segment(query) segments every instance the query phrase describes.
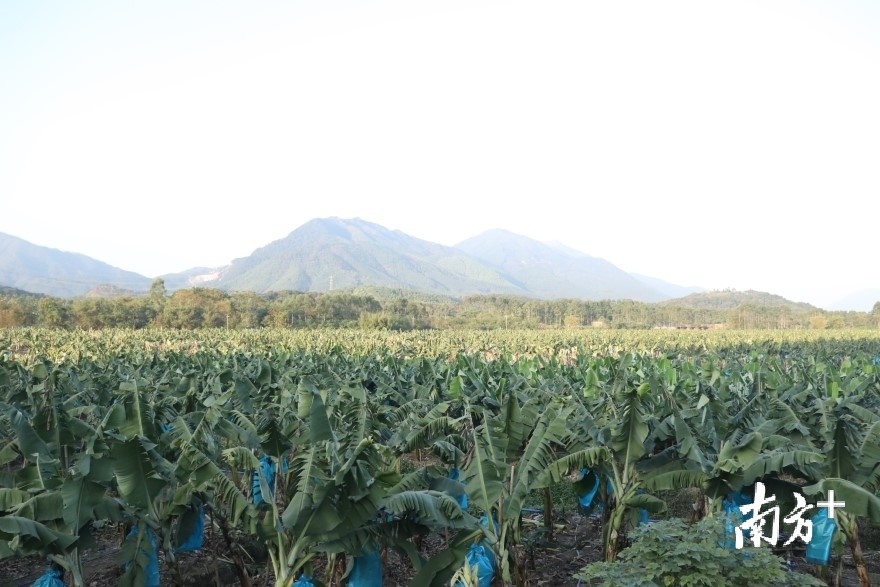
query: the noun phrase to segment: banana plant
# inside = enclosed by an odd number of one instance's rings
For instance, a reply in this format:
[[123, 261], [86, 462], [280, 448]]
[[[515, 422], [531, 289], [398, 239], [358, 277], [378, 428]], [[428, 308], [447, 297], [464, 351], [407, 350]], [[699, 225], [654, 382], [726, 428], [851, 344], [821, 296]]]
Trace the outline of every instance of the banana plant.
[[[669, 408], [668, 414], [660, 425], [671, 442], [670, 446], [650, 460], [640, 464], [645, 486], [649, 490], [680, 490], [690, 486], [702, 489], [703, 498], [695, 506], [695, 519], [721, 512], [723, 498], [734, 491], [747, 490], [759, 480], [766, 484], [784, 503], [793, 505], [798, 486], [781, 478], [783, 473], [798, 474], [823, 460], [823, 456], [804, 440], [807, 430], [790, 407], [776, 395], [792, 383], [782, 384], [782, 374], [751, 363], [744, 376], [750, 381], [766, 382], [759, 385], [744, 384], [742, 373], [721, 374], [716, 370], [704, 370], [682, 389], [670, 385], [670, 378], [661, 381], [657, 390]], [[686, 367], [678, 370], [683, 374], [689, 373]], [[765, 380], [773, 380], [771, 386]]]
[[521, 395], [517, 392], [517, 382], [508, 386], [503, 378], [494, 396], [501, 399], [502, 410], [495, 415], [485, 406], [465, 404], [466, 416], [471, 422], [472, 448], [463, 473], [466, 491], [474, 503], [484, 511], [484, 539], [494, 553], [503, 582], [524, 585], [527, 581], [524, 560], [520, 549], [523, 508], [530, 493], [537, 489], [545, 489], [562, 479], [572, 471], [593, 466], [609, 456], [604, 448], [581, 446], [572, 439], [568, 424], [575, 410], [570, 397], [547, 397], [535, 390]]
[[663, 402], [651, 392], [650, 363], [631, 353], [625, 353], [619, 357], [609, 357], [596, 361], [585, 370], [583, 400], [579, 407], [574, 427], [576, 434], [595, 445], [603, 447], [610, 456], [598, 468], [601, 476], [609, 481], [614, 495], [608, 495], [603, 486], [602, 491], [606, 504], [603, 531], [603, 545], [605, 561], [614, 561], [624, 538], [628, 521], [632, 522], [639, 508], [657, 514], [666, 510], [664, 501], [644, 492], [643, 461], [654, 456], [654, 447], [667, 441], [660, 433], [658, 423], [667, 409]]
[[285, 455], [291, 462], [284, 481], [272, 487], [260, 469], [258, 459], [252, 450], [240, 445], [223, 451], [223, 460], [231, 469], [256, 470], [263, 496], [272, 496], [259, 506], [251, 504], [244, 486], [235, 484], [215, 465], [212, 475], [215, 506], [231, 513], [230, 520], [262, 542], [267, 548], [276, 586], [288, 587], [304, 572], [309, 573], [315, 555], [322, 552], [332, 556], [355, 556], [377, 544], [398, 549], [419, 569], [425, 564], [407, 538], [416, 534], [445, 528], [475, 532], [478, 524], [453, 498], [436, 489], [417, 486], [412, 477], [404, 480], [399, 473], [396, 458], [391, 450], [374, 439], [373, 420], [363, 387], [323, 389], [301, 387], [297, 394], [297, 413], [303, 417], [294, 433], [291, 451]]
[[813, 444], [826, 455], [821, 464], [810, 470], [808, 479], [814, 482], [802, 490], [807, 494], [821, 496], [828, 500], [833, 490], [835, 499], [846, 503], [843, 511], [838, 512], [840, 529], [846, 538], [851, 550], [861, 586], [868, 586], [870, 582], [861, 545], [857, 521], [859, 517], [867, 517], [875, 524], [880, 524], [880, 447], [880, 414], [876, 394], [880, 386], [872, 365], [865, 362], [860, 365], [852, 365], [847, 358], [837, 370], [823, 366], [818, 369], [822, 381], [810, 393], [788, 398], [792, 401], [804, 401], [804, 421], [811, 433]]
[[113, 463], [113, 476], [128, 522], [137, 528], [126, 540], [118, 558], [125, 571], [121, 579], [122, 585], [142, 585], [149, 572], [148, 567], [150, 559], [156, 556], [156, 548], [163, 551], [175, 585], [183, 582], [176, 551], [176, 535], [182, 520], [191, 512], [193, 504], [204, 499], [212, 473], [200, 468], [209, 457], [194, 459], [192, 454], [206, 455], [220, 454], [214, 428], [228, 429], [234, 425], [221, 417], [213, 405], [222, 403], [222, 397], [209, 390], [202, 396], [203, 410], [175, 417], [174, 403], [182, 398], [173, 391], [184, 391], [180, 381], [172, 382], [171, 388], [162, 390], [158, 384], [164, 379], [140, 372], [135, 378], [120, 383], [117, 402], [110, 423], [114, 428], [106, 433]]
[[[70, 391], [71, 382], [61, 370], [42, 363], [32, 370], [34, 378], [27, 386], [29, 396], [37, 408], [33, 416], [16, 405], [0, 403], [0, 418], [14, 434], [14, 441], [3, 451], [0, 466], [17, 460], [21, 464], [16, 472], [0, 475], [0, 555], [42, 553], [66, 572], [76, 587], [85, 585], [81, 557], [82, 549], [92, 545], [91, 526], [93, 521], [101, 519], [116, 521], [120, 519], [120, 502], [106, 495], [113, 476], [113, 464], [101, 433], [102, 422], [97, 429], [70, 414], [76, 411], [70, 398], [78, 396]], [[68, 400], [68, 410], [62, 406], [62, 399]]]

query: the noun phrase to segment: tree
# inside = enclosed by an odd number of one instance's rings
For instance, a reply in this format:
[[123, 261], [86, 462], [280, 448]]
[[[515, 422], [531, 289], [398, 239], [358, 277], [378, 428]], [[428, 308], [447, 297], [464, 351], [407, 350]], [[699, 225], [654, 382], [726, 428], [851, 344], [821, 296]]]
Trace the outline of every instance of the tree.
[[57, 298], [41, 298], [37, 305], [37, 312], [39, 324], [44, 327], [53, 328], [67, 328], [70, 324], [70, 317], [69, 304], [62, 300]]
[[153, 281], [150, 287], [149, 294], [149, 306], [152, 316], [151, 318], [154, 325], [161, 325], [163, 311], [166, 303], [167, 295], [164, 279], [157, 277]]
[[4, 297], [0, 299], [0, 328], [20, 326], [31, 326], [35, 324], [37, 319], [37, 298], [13, 297]]
[[826, 317], [820, 314], [815, 314], [810, 316], [809, 320], [810, 328], [813, 329], [825, 329], [827, 325], [827, 321]]
[[197, 328], [219, 328], [225, 326], [227, 318], [232, 312], [228, 294], [217, 290], [198, 288], [179, 290], [165, 302], [162, 315], [162, 324], [167, 327], [192, 329]]
[[268, 302], [255, 293], [247, 292], [242, 293], [232, 294], [230, 298], [232, 313], [231, 317], [232, 319], [231, 326], [246, 328], [259, 328], [268, 313]]
[[149, 294], [150, 299], [154, 306], [161, 307], [164, 303], [167, 293], [164, 280], [160, 277], [155, 278], [150, 287]]

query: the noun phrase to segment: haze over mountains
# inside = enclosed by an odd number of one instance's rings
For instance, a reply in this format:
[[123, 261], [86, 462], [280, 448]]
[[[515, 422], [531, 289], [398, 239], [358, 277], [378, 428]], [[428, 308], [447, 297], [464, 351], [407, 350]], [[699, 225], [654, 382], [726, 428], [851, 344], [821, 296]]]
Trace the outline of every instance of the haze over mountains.
[[[696, 287], [684, 287], [653, 277], [630, 274], [610, 262], [561, 245], [544, 243], [502, 229], [490, 230], [451, 247], [433, 243], [359, 219], [324, 218], [311, 220], [285, 236], [222, 268], [198, 268], [162, 276], [169, 291], [198, 285], [232, 291], [250, 291], [261, 293], [286, 290], [309, 291], [346, 290], [363, 286], [419, 291], [454, 296], [497, 293], [539, 298], [618, 299], [659, 302], [703, 291]], [[147, 291], [152, 279], [81, 255], [46, 248], [0, 233], [0, 285], [62, 297], [78, 296], [97, 291]]]
[[130, 271], [120, 269], [81, 254], [61, 251], [32, 244], [24, 240], [4, 233], [0, 233], [0, 285], [19, 289], [35, 293], [40, 293], [63, 297], [70, 297], [83, 295], [99, 285], [110, 285], [133, 291], [144, 291], [150, 287], [151, 279]]
[[535, 297], [548, 298], [620, 299], [632, 299], [651, 302], [669, 299], [664, 294], [605, 260], [593, 257], [566, 247], [549, 245], [505, 230], [496, 229], [488, 231], [457, 244], [457, 248], [480, 260], [507, 276], [513, 282]]
[[875, 303], [880, 300], [880, 288], [872, 288], [862, 290], [852, 293], [845, 297], [827, 305], [829, 310], [849, 310], [870, 311]]

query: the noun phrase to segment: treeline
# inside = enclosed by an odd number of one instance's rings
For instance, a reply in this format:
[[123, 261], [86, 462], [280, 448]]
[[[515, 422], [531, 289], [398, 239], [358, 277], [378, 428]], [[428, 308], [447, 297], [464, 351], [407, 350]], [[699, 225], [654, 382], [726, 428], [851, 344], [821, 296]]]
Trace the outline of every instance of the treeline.
[[392, 330], [471, 328], [477, 329], [526, 328], [694, 328], [785, 329], [880, 328], [880, 303], [870, 312], [829, 312], [821, 310], [800, 311], [787, 307], [754, 306], [744, 305], [735, 309], [697, 308], [626, 301], [543, 300], [495, 295], [474, 296], [457, 299], [423, 296], [393, 297], [341, 292], [320, 293], [276, 292], [267, 294], [233, 293], [204, 288], [179, 290], [168, 296], [161, 280], [156, 280], [147, 296], [66, 299], [44, 296], [0, 295], [0, 327], [33, 326], [64, 328], [99, 329], [109, 327], [195, 329], [199, 328], [318, 327], [334, 326]]

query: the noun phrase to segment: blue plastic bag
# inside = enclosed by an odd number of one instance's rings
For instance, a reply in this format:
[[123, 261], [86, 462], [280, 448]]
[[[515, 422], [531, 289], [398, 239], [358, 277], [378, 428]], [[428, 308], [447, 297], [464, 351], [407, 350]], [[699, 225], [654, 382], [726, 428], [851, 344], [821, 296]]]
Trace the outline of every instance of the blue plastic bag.
[[[483, 514], [480, 518], [480, 523], [482, 527], [488, 530], [489, 526], [489, 520], [487, 515]], [[493, 526], [495, 530], [496, 535], [499, 525], [498, 518], [493, 510], [492, 515]]]
[[291, 587], [316, 587], [315, 583], [312, 581], [311, 576], [306, 575], [302, 575], [294, 581]]
[[[274, 486], [275, 481], [276, 465], [271, 457], [264, 455], [260, 460], [260, 468], [267, 485], [271, 491]], [[252, 500], [255, 506], [265, 502], [260, 483], [260, 476], [255, 470], [252, 476]]]
[[465, 559], [468, 566], [476, 570], [478, 580], [477, 587], [491, 587], [495, 572], [495, 561], [494, 554], [488, 546], [481, 544], [473, 544], [470, 548]]
[[33, 583], [32, 587], [65, 587], [65, 583], [62, 579], [63, 575], [61, 570], [55, 567], [51, 567], [46, 570], [46, 572]]
[[638, 513], [639, 514], [638, 521], [638, 525], [643, 525], [650, 524], [651, 522], [649, 515], [647, 510], [643, 508], [639, 508]]
[[364, 553], [354, 558], [354, 563], [352, 571], [349, 576], [347, 585], [350, 587], [382, 587], [383, 583], [382, 566], [378, 550]]
[[203, 547], [204, 541], [204, 513], [203, 506], [200, 505], [194, 512], [187, 512], [186, 516], [195, 516], [195, 520], [193, 524], [187, 528], [190, 532], [185, 536], [178, 536], [179, 544], [175, 551], [181, 553], [198, 551]]
[[[587, 509], [591, 508], [594, 504], [594, 500], [600, 488], [599, 474], [592, 473], [593, 481], [592, 486], [588, 487], [583, 494], [578, 497], [578, 500], [581, 507]], [[585, 469], [581, 469], [581, 474], [578, 481], [582, 481], [592, 474], [591, 473], [589, 469], [583, 468]]]
[[806, 548], [806, 561], [811, 564], [824, 565], [828, 565], [833, 538], [837, 527], [836, 522], [832, 519], [828, 518], [827, 512], [827, 508], [819, 508], [819, 512], [811, 518], [812, 526], [812, 537]]
[[[637, 520], [636, 525], [639, 526], [646, 524], [650, 524], [651, 522], [648, 511], [644, 508], [638, 508], [638, 516]], [[645, 493], [642, 489], [637, 490], [637, 495], [643, 494]]]
[[[159, 565], [158, 558], [158, 548], [156, 536], [152, 529], [148, 527], [146, 531], [149, 541], [152, 547], [149, 560], [145, 570], [145, 580], [144, 587], [160, 587]], [[128, 540], [138, 535], [139, 531], [138, 525], [134, 525], [125, 540]]]
[[[467, 510], [469, 503], [469, 499], [464, 487], [465, 487], [463, 483], [459, 483], [461, 487], [461, 493], [450, 494], [458, 503], [462, 510]], [[454, 481], [459, 481], [460, 477], [460, 472], [458, 468], [455, 467], [450, 470], [448, 478]]]
[[[594, 509], [600, 513], [604, 511], [604, 506], [602, 502], [597, 500], [598, 494], [601, 484], [601, 478], [600, 473], [584, 468], [577, 482], [576, 490], [585, 491], [578, 498], [580, 506], [589, 512]], [[650, 523], [650, 518], [647, 510], [643, 508], [638, 508], [638, 525]], [[611, 496], [614, 492], [614, 488], [610, 479], [606, 479], [606, 493]], [[593, 482], [584, 489], [584, 482], [588, 477], [592, 477]], [[639, 493], [643, 493], [640, 489]]]
[[[740, 506], [748, 505], [752, 503], [751, 498], [738, 491], [727, 495], [723, 501], [723, 510], [725, 518], [725, 542], [724, 546], [729, 549], [734, 549], [736, 544], [735, 539], [735, 528], [746, 521], [746, 516], [740, 511]], [[744, 530], [744, 536], [751, 536], [751, 530]], [[733, 523], [736, 522], [736, 527]]]

